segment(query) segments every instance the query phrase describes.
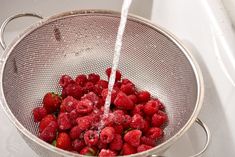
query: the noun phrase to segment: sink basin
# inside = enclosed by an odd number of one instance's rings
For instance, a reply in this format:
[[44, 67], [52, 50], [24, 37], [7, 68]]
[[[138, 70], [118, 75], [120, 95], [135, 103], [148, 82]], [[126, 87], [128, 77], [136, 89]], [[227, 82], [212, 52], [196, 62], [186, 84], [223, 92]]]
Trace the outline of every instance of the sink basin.
[[[205, 153], [205, 156], [211, 156], [216, 157], [225, 156], [229, 157], [235, 155], [235, 137], [233, 133], [235, 130], [234, 120], [235, 121], [234, 113], [235, 109], [234, 105], [235, 99], [234, 95], [235, 91], [235, 62], [234, 58], [235, 54], [235, 42], [234, 31], [232, 28], [232, 21], [227, 14], [223, 4], [218, 0], [180, 0], [176, 1], [168, 0], [149, 0], [143, 3], [143, 0], [134, 0], [130, 12], [137, 15], [144, 17], [161, 26], [167, 29], [178, 37], [192, 53], [198, 62], [202, 70], [205, 83], [205, 100], [199, 118], [205, 122], [211, 130], [212, 136], [212, 140], [208, 149]], [[56, 0], [51, 0], [45, 3], [39, 0], [24, 0], [20, 1], [6, 0], [2, 0], [0, 8], [0, 24], [6, 18], [14, 14], [21, 12], [38, 12], [44, 17], [68, 10], [85, 9], [89, 8], [108, 9], [120, 11], [122, 1], [118, 0], [90, 0], [82, 1], [72, 0], [68, 1]], [[0, 122], [1, 126], [0, 133], [0, 151], [3, 156], [34, 157], [38, 157], [27, 145], [18, 133], [16, 129], [7, 118], [3, 111], [0, 109]], [[193, 155], [201, 150], [205, 142], [205, 136], [201, 128], [194, 124], [185, 135], [179, 140], [168, 150], [163, 155], [168, 156], [181, 157]], [[5, 36], [8, 44], [13, 39], [27, 26], [37, 20], [30, 18], [24, 18], [12, 22], [6, 30]]]

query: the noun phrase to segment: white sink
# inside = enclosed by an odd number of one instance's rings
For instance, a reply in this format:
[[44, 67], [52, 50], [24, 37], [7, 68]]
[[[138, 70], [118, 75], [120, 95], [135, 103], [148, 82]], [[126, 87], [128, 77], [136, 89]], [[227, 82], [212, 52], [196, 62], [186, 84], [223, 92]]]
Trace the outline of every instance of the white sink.
[[[235, 155], [235, 137], [232, 132], [235, 132], [235, 126], [234, 124], [235, 118], [234, 114], [235, 110], [234, 104], [235, 100], [235, 68], [234, 64], [235, 48], [235, 40], [230, 18], [227, 15], [220, 0], [179, 0], [175, 1], [169, 0], [150, 0], [143, 2], [143, 0], [134, 0], [130, 12], [149, 19], [155, 23], [164, 27], [180, 38], [192, 52], [199, 64], [202, 70], [206, 86], [205, 101], [201, 111], [199, 118], [205, 122], [210, 128], [212, 135], [212, 141], [204, 156], [217, 157], [225, 156], [230, 157]], [[105, 9], [120, 10], [122, 1], [118, 0], [88, 0], [84, 1], [74, 0], [67, 1], [57, 0], [51, 0], [46, 2], [39, 0], [23, 0], [19, 1], [9, 0], [1, 0], [0, 13], [0, 24], [6, 18], [19, 12], [37, 12], [44, 16], [49, 16], [59, 12], [70, 10], [93, 8]], [[1, 109], [0, 114], [0, 152], [1, 156], [8, 157], [14, 156], [21, 157], [38, 157], [27, 145], [20, 136], [17, 131], [7, 118]], [[166, 156], [185, 157], [194, 154], [200, 150], [204, 143], [205, 136], [200, 128], [195, 124], [186, 134], [165, 153]], [[6, 37], [8, 43], [15, 37], [28, 25], [37, 20], [31, 19], [21, 19], [14, 22], [7, 28]]]

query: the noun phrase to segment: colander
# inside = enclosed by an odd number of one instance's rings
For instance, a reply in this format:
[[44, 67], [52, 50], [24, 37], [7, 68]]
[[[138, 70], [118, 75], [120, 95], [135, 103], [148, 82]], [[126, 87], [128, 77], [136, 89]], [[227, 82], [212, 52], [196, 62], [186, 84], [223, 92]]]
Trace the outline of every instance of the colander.
[[[7, 23], [16, 18], [24, 16], [29, 16], [42, 17], [36, 14], [28, 13], [20, 14], [12, 16], [5, 20], [1, 28], [1, 45], [5, 50], [0, 62], [1, 68], [1, 83], [0, 87], [1, 103], [5, 112], [16, 127], [28, 145], [39, 155], [45, 157], [83, 156], [77, 154], [65, 151], [57, 148], [41, 140], [37, 137], [38, 133], [38, 126], [33, 120], [32, 113], [32, 109], [41, 104], [43, 95], [49, 91], [53, 91], [60, 92], [61, 89], [57, 86], [60, 76], [64, 74], [70, 75], [74, 77], [78, 74], [100, 73], [101, 78], [105, 78], [104, 72], [106, 68], [111, 66], [116, 36], [117, 31], [120, 19], [120, 13], [111, 11], [97, 10], [83, 10], [63, 13], [43, 20], [33, 25], [25, 31], [7, 47], [4, 42], [3, 37], [4, 30]], [[123, 39], [123, 44], [119, 67], [124, 77], [128, 78], [134, 82], [139, 89], [148, 90], [153, 96], [162, 100], [166, 107], [166, 111], [169, 117], [169, 122], [165, 129], [165, 135], [161, 142], [153, 149], [129, 156], [157, 156], [169, 147], [186, 132], [195, 121], [202, 126], [206, 134], [206, 141], [203, 150], [194, 156], [201, 155], [206, 149], [209, 143], [210, 137], [210, 133], [206, 125], [197, 118], [203, 102], [204, 88], [202, 75], [198, 66], [187, 49], [183, 46], [179, 40], [163, 28], [159, 27], [140, 17], [129, 15]]]

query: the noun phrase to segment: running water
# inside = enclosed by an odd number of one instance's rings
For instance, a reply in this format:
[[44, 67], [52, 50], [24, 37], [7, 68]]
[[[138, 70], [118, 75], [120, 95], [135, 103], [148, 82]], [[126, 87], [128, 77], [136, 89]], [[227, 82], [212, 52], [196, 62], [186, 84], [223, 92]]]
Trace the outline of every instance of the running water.
[[124, 0], [123, 3], [122, 7], [121, 16], [120, 22], [116, 39], [115, 48], [113, 59], [111, 75], [110, 75], [108, 87], [108, 93], [105, 102], [104, 109], [104, 113], [100, 123], [100, 125], [98, 129], [99, 133], [102, 128], [103, 128], [104, 124], [104, 123], [103, 119], [107, 117], [109, 113], [111, 100], [111, 95], [115, 81], [116, 77], [116, 71], [118, 67], [119, 60], [121, 51], [123, 34], [125, 29], [128, 13], [129, 8], [131, 4], [132, 0]]

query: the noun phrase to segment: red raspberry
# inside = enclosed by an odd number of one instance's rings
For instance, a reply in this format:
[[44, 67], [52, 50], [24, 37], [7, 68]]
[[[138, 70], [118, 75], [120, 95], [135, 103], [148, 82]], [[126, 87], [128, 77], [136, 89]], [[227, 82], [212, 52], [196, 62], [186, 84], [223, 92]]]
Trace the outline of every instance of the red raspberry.
[[91, 82], [87, 82], [83, 88], [83, 92], [86, 93], [92, 92], [94, 89], [94, 84]]
[[128, 96], [128, 97], [135, 105], [138, 101], [137, 96], [133, 94], [129, 95]]
[[123, 147], [122, 148], [122, 153], [120, 154], [124, 155], [128, 155], [137, 153], [137, 151], [136, 147], [134, 147], [131, 145], [127, 143], [124, 143]]
[[47, 112], [45, 108], [43, 107], [37, 107], [33, 109], [33, 112], [34, 122], [40, 122], [42, 119], [43, 118], [47, 115]]
[[56, 122], [54, 121], [52, 121], [48, 124], [50, 125], [47, 125], [39, 135], [40, 139], [41, 139], [45, 141], [51, 143], [54, 139], [55, 141], [56, 135], [56, 134], [58, 126]]
[[119, 108], [121, 109], [130, 110], [134, 108], [134, 103], [130, 100], [126, 94], [120, 91], [117, 95], [116, 99], [114, 101], [114, 105]]
[[162, 137], [163, 135], [163, 130], [161, 128], [155, 127], [153, 127], [149, 129], [146, 135], [148, 136], [146, 137], [149, 137], [153, 139], [158, 139]]
[[[117, 93], [115, 89], [113, 89], [111, 95], [111, 103], [113, 103], [117, 95]], [[105, 100], [107, 96], [108, 92], [108, 89], [107, 88], [103, 90], [101, 94], [102, 98]]]
[[79, 138], [81, 133], [82, 133], [82, 131], [78, 126], [74, 126], [70, 131], [70, 133], [69, 134], [71, 139], [73, 140]]
[[72, 96], [68, 96], [64, 99], [63, 100], [61, 104], [60, 108], [62, 111], [63, 112], [67, 112], [65, 111], [70, 112], [74, 109], [75, 109], [78, 103], [78, 100], [72, 97]]
[[122, 79], [122, 84], [124, 85], [129, 83], [134, 84], [128, 79]]
[[143, 112], [144, 106], [143, 104], [139, 104], [137, 105], [136, 105], [132, 111], [132, 115], [137, 114], [142, 115], [140, 116], [144, 116], [144, 110]]
[[100, 97], [98, 104], [95, 106], [100, 109], [100, 108], [104, 106], [105, 102], [105, 99], [101, 98]]
[[167, 120], [168, 119], [166, 114], [164, 112], [160, 111], [156, 114], [156, 112], [152, 117], [151, 125], [154, 127], [159, 127], [163, 125]]
[[92, 73], [88, 75], [88, 81], [94, 83], [95, 84], [100, 80], [100, 76], [98, 74]]
[[165, 108], [164, 104], [159, 101], [159, 110], [163, 110], [161, 111], [165, 110]]
[[122, 84], [121, 82], [117, 81], [116, 81], [114, 85], [114, 88], [120, 89]]
[[142, 152], [150, 149], [154, 147], [148, 145], [142, 144], [141, 145], [137, 147], [137, 152]]
[[59, 85], [64, 88], [65, 87], [69, 84], [72, 83], [74, 83], [74, 80], [68, 75], [62, 75], [59, 81]]
[[150, 94], [148, 91], [142, 91], [138, 93], [137, 98], [138, 96], [138, 101], [141, 102], [147, 102], [150, 98], [151, 95]]
[[101, 96], [101, 94], [103, 90], [104, 89], [108, 88], [108, 82], [104, 80], [99, 80], [95, 86], [94, 88], [94, 92], [98, 95]]
[[121, 110], [116, 110], [113, 112], [114, 118], [113, 116], [113, 121], [115, 124], [119, 124], [123, 123], [124, 117], [124, 112]]
[[110, 150], [106, 149], [101, 149], [101, 150], [98, 156], [101, 157], [115, 157], [116, 155], [116, 153]]
[[102, 143], [99, 139], [98, 146], [96, 146], [100, 149], [107, 149], [108, 148], [108, 144], [106, 143]]
[[113, 127], [106, 127], [102, 129], [100, 135], [100, 141], [103, 143], [108, 143], [112, 142], [113, 138], [114, 140], [115, 131]]
[[85, 99], [89, 100], [95, 105], [97, 105], [99, 102], [99, 98], [94, 92], [90, 92], [86, 94], [81, 98], [81, 100], [85, 100]]
[[120, 134], [122, 134], [123, 130], [124, 130], [122, 125], [119, 124], [115, 124], [111, 126], [115, 129], [115, 133]]
[[39, 132], [41, 132], [53, 121], [57, 122], [56, 121], [56, 119], [54, 115], [50, 114], [48, 115], [47, 115], [40, 121], [39, 126]]
[[95, 156], [96, 155], [96, 151], [95, 148], [88, 147], [84, 147], [80, 152], [80, 154], [88, 156]]
[[[118, 70], [116, 70], [116, 77], [115, 82], [121, 80], [121, 76], [122, 76], [120, 71]], [[106, 70], [106, 74], [108, 77], [109, 80], [111, 74], [112, 68], [107, 68]]]
[[157, 113], [159, 109], [159, 105], [158, 101], [151, 100], [147, 102], [144, 106], [144, 110], [145, 114], [151, 116], [155, 113]]
[[128, 95], [133, 94], [135, 92], [135, 88], [133, 84], [132, 83], [128, 83], [126, 84], [122, 84], [120, 90], [121, 88], [121, 91]]
[[124, 129], [125, 127], [125, 129], [130, 127], [130, 124], [132, 119], [129, 115], [125, 115], [124, 118], [122, 125]]
[[132, 130], [128, 132], [124, 135], [124, 138], [125, 142], [126, 142], [131, 145], [135, 147], [138, 147], [140, 144], [140, 139], [142, 135], [142, 132], [139, 130]]
[[86, 146], [85, 142], [84, 141], [84, 140], [75, 139], [72, 143], [72, 146], [75, 151], [79, 152], [82, 148]]
[[87, 76], [82, 74], [83, 75], [78, 75], [75, 80], [77, 84], [81, 86], [82, 88], [84, 86], [87, 81]]
[[71, 96], [77, 99], [80, 99], [83, 94], [82, 88], [76, 83], [71, 83], [69, 84], [64, 88], [62, 92], [65, 97], [67, 96]]
[[97, 144], [99, 140], [99, 135], [97, 131], [89, 130], [85, 132], [84, 136], [84, 140], [87, 146], [93, 146]]
[[119, 134], [115, 134], [113, 141], [111, 142], [109, 146], [111, 150], [116, 151], [118, 151], [122, 149], [123, 143], [122, 136]]
[[70, 138], [68, 134], [64, 132], [61, 132], [61, 134], [60, 132], [56, 141], [56, 147], [66, 150], [72, 149], [71, 148], [71, 142]]
[[70, 119], [69, 114], [65, 112], [63, 112], [59, 114], [58, 118], [57, 122], [58, 120], [59, 129], [62, 130], [67, 130], [71, 128], [72, 126]]
[[156, 139], [151, 138], [144, 136], [142, 136], [141, 139], [141, 144], [143, 144], [148, 145], [153, 147], [156, 146]]
[[86, 99], [80, 101], [79, 102], [76, 107], [76, 110], [78, 114], [82, 114], [83, 115], [91, 113], [93, 109], [93, 104], [90, 100]]
[[52, 93], [48, 93], [44, 96], [43, 101], [43, 106], [47, 111], [47, 113], [52, 113], [56, 111], [59, 107], [61, 103], [61, 99], [59, 95], [57, 94]]
[[70, 116], [71, 123], [73, 126], [77, 124], [76, 120], [79, 115], [76, 110], [75, 108], [74, 110], [72, 110], [69, 114], [69, 118]]
[[145, 133], [149, 130], [150, 126], [150, 122], [148, 120], [144, 120], [144, 128], [141, 129], [142, 132]]
[[88, 116], [84, 116], [82, 117], [78, 117], [76, 120], [77, 123], [79, 128], [83, 131], [89, 129], [91, 127], [92, 117]]
[[143, 129], [145, 124], [145, 122], [143, 118], [143, 117], [138, 114], [135, 114], [132, 118], [130, 125], [131, 128], [138, 129]]

